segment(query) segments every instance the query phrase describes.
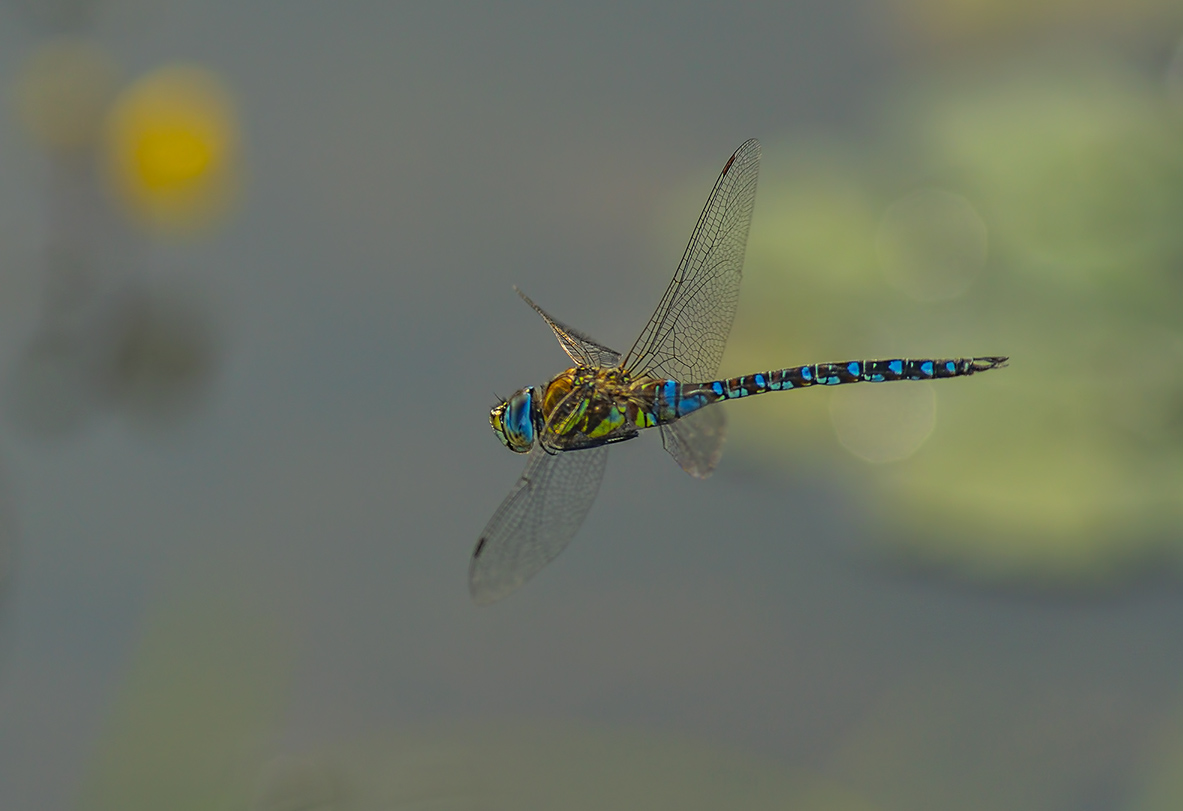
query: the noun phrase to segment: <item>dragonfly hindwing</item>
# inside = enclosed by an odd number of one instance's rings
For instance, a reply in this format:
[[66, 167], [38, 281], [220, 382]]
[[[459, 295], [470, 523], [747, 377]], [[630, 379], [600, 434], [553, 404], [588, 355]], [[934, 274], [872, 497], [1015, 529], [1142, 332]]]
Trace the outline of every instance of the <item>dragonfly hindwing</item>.
[[712, 473], [721, 456], [726, 432], [725, 415], [722, 409], [717, 407], [708, 407], [692, 413], [674, 422], [660, 426], [663, 445], [684, 471], [697, 478], [706, 478]]

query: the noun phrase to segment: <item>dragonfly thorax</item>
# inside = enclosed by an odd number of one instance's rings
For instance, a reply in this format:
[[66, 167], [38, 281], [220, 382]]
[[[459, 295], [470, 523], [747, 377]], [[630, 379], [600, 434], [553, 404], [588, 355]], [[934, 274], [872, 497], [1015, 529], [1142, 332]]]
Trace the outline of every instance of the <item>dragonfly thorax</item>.
[[536, 435], [535, 424], [537, 419], [534, 396], [535, 387], [527, 387], [516, 392], [508, 399], [495, 406], [490, 413], [490, 424], [498, 439], [511, 450], [517, 453], [528, 453], [534, 445]]

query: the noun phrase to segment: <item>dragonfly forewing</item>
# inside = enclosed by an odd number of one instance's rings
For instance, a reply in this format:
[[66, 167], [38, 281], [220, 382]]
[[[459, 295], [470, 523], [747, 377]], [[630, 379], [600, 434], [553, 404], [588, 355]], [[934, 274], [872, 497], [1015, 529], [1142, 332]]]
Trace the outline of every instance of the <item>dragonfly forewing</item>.
[[551, 316], [519, 289], [515, 287], [520, 297], [541, 316], [554, 333], [565, 353], [579, 366], [612, 368], [618, 366], [621, 354], [603, 345], [581, 332], [564, 324]]
[[513, 593], [558, 555], [565, 548], [579, 528], [596, 497], [605, 469], [608, 447], [602, 446], [583, 450], [552, 453], [539, 446], [532, 451], [525, 471], [485, 528], [474, 550], [470, 564], [469, 581], [471, 595], [478, 604], [492, 603]]

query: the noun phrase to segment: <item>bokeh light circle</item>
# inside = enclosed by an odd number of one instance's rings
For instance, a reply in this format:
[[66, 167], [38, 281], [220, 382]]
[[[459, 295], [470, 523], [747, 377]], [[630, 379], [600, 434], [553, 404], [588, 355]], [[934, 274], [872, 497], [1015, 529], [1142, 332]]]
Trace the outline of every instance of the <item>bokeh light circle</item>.
[[830, 416], [833, 427], [842, 446], [855, 456], [872, 463], [883, 463], [901, 460], [913, 455], [932, 433], [935, 426], [936, 404], [933, 387], [928, 382], [915, 382], [904, 385], [852, 386], [837, 388], [830, 393]]

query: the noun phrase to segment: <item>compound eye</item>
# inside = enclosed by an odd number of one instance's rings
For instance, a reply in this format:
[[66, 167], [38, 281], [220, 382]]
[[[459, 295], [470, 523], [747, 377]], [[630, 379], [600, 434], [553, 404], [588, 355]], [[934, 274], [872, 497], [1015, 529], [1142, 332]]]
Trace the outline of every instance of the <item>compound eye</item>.
[[517, 392], [507, 401], [496, 406], [490, 413], [490, 422], [494, 431], [502, 442], [514, 452], [525, 453], [531, 449], [534, 443], [533, 398], [533, 388], [526, 388]]

